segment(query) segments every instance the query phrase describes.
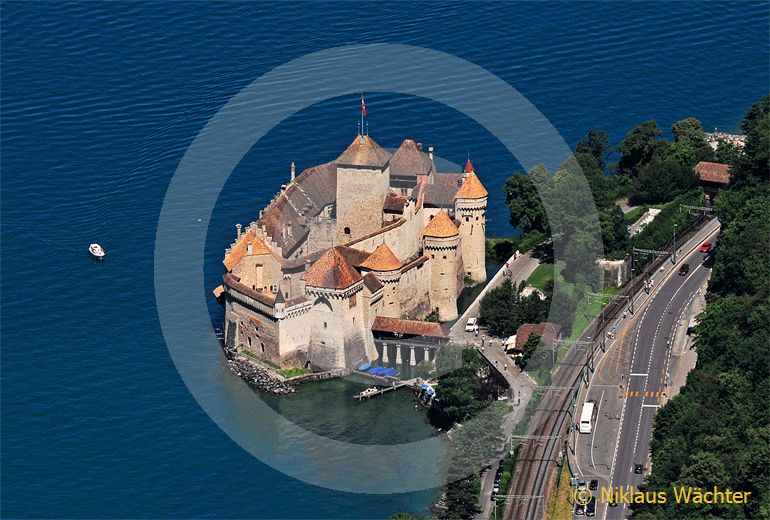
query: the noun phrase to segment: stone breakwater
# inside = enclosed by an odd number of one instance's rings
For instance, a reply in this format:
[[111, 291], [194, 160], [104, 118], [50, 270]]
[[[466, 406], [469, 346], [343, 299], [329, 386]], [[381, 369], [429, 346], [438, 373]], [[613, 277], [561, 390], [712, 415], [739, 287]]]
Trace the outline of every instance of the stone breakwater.
[[228, 365], [230, 369], [252, 387], [278, 395], [282, 395], [294, 392], [295, 390], [294, 386], [278, 378], [268, 370], [255, 364], [244, 358], [238, 357], [228, 359]]

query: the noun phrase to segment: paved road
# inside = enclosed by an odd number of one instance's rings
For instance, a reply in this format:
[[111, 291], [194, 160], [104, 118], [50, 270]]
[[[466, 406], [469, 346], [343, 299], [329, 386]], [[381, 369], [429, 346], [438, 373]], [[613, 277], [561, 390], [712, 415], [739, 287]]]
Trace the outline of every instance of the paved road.
[[[587, 395], [582, 395], [579, 402], [594, 401], [597, 409], [592, 434], [577, 435], [575, 455], [571, 460], [578, 475], [586, 479], [596, 478], [601, 486], [638, 486], [649, 471], [649, 444], [655, 412], [670, 392], [671, 354], [668, 346], [684, 310], [689, 307], [694, 294], [704, 286], [710, 273], [703, 263], [706, 255], [697, 251], [697, 246], [708, 238], [713, 242], [719, 224], [715, 221], [709, 224], [688, 243], [675, 266], [668, 262], [663, 273], [656, 273], [655, 285], [650, 295], [642, 295], [637, 303], [637, 313], [633, 319], [618, 320], [615, 339], [608, 342], [608, 350], [598, 364]], [[623, 518], [631, 513], [628, 507], [621, 504], [616, 508], [609, 508], [599, 500], [597, 506], [597, 518]], [[678, 276], [677, 271], [683, 263], [689, 263], [690, 270], [687, 276]], [[633, 474], [633, 464], [644, 464], [644, 474]], [[681, 335], [674, 344], [681, 344]], [[684, 334], [680, 326], [678, 334]]]

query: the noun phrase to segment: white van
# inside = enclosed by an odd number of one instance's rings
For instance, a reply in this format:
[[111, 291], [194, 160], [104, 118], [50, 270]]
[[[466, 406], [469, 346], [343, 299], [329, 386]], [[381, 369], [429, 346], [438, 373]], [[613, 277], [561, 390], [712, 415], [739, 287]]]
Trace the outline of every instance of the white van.
[[479, 329], [478, 322], [477, 318], [473, 317], [469, 318], [466, 324], [465, 329], [466, 332], [474, 332], [478, 330]]

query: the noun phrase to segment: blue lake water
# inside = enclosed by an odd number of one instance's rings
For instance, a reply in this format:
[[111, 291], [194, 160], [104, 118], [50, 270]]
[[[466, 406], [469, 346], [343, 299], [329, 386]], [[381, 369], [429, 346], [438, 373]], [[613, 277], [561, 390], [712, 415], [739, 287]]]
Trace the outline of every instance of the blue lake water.
[[[343, 493], [304, 484], [259, 462], [233, 442], [199, 407], [176, 372], [161, 335], [154, 299], [153, 260], [156, 223], [166, 189], [182, 155], [206, 122], [236, 93], [270, 69], [307, 53], [344, 44], [383, 42], [428, 47], [467, 59], [506, 80], [544, 113], [571, 146], [591, 127], [605, 128], [616, 142], [637, 123], [654, 117], [665, 130], [682, 117], [697, 116], [706, 128], [736, 131], [744, 111], [768, 90], [768, 9], [766, 3], [506, 3], [502, 4], [232, 3], [83, 3], [5, 2], [0, 6], [2, 125], [2, 517], [113, 517], [384, 518], [399, 510], [422, 512], [436, 495], [432, 490], [387, 496]], [[302, 169], [333, 158], [352, 140], [358, 119], [358, 98], [342, 97], [317, 104], [284, 121], [255, 146], [230, 177], [211, 218], [206, 244], [205, 277], [210, 288], [219, 283], [222, 251], [232, 239], [235, 222], [249, 223], [288, 178], [291, 159]], [[405, 135], [435, 146], [440, 156], [459, 165], [470, 152], [480, 177], [491, 193], [489, 231], [500, 236], [510, 233], [500, 187], [519, 164], [486, 130], [461, 114], [430, 101], [373, 92], [366, 97], [370, 132], [384, 146], [395, 147]], [[365, 430], [422, 439], [431, 429], [411, 408], [408, 396], [357, 409], [305, 389], [297, 399], [273, 405], [305, 424], [324, 402], [333, 408], [318, 424], [318, 431], [364, 443]], [[97, 240], [110, 252], [103, 265], [90, 261], [84, 249]], [[210, 373], [228, 384], [239, 384], [220, 362]], [[402, 410], [408, 414], [406, 435], [394, 427]], [[444, 88], [472, 89], [458, 80]], [[213, 303], [209, 308], [215, 322], [220, 311]], [[340, 424], [349, 417], [355, 431]], [[222, 401], [222, 414], [234, 404]]]

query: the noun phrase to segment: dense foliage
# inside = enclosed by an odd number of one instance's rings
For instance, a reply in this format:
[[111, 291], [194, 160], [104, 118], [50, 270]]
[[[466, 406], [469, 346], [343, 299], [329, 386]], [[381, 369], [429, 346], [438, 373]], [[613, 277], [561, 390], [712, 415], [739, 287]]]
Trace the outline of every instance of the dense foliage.
[[547, 318], [550, 305], [550, 301], [547, 295], [544, 300], [536, 291], [525, 297], [522, 292], [527, 283], [523, 282], [518, 286], [514, 285], [509, 278], [497, 287], [487, 292], [480, 302], [480, 323], [488, 328], [489, 333], [494, 336], [505, 337], [515, 334], [517, 328], [524, 323], [540, 323]]
[[731, 169], [731, 186], [717, 198], [716, 211], [722, 225], [722, 232], [715, 253], [715, 263], [709, 287], [708, 304], [695, 330], [698, 360], [681, 392], [660, 410], [657, 416], [651, 445], [653, 464], [647, 487], [652, 490], [668, 490], [672, 484], [749, 491], [753, 494], [745, 505], [677, 504], [674, 500], [662, 505], [635, 506], [634, 518], [644, 519], [659, 518], [770, 518], [770, 412], [767, 399], [770, 394], [770, 333], [768, 329], [770, 273], [767, 239], [770, 234], [770, 219], [767, 151], [770, 146], [770, 112], [766, 97], [748, 111], [742, 127], [749, 140], [742, 156], [736, 157]]

